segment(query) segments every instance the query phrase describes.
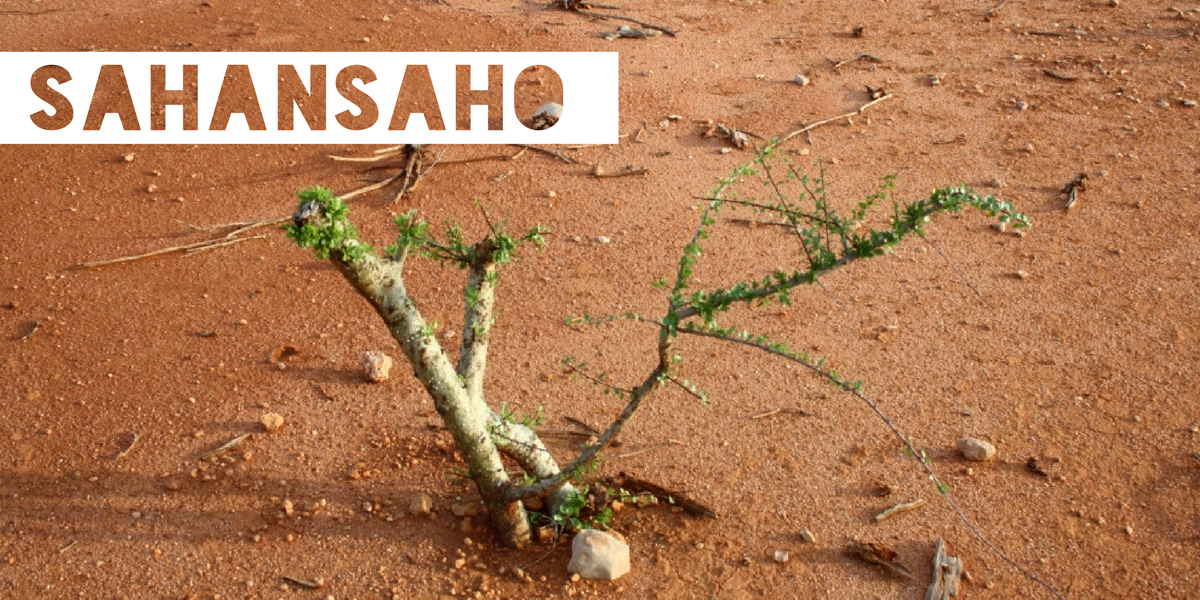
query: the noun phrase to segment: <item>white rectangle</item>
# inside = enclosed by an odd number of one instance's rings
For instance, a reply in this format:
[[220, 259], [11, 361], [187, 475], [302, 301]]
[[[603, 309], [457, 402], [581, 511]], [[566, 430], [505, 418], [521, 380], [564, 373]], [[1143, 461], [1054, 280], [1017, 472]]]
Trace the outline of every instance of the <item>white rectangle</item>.
[[[531, 144], [614, 144], [618, 142], [618, 55], [614, 52], [382, 52], [376, 53], [202, 52], [96, 52], [3, 53], [0, 63], [0, 79], [8, 89], [0, 97], [0, 144]], [[555, 70], [563, 85], [562, 114], [557, 124], [547, 130], [529, 130], [514, 112], [514, 84], [520, 72], [532, 65], [543, 65]], [[311, 94], [310, 65], [325, 65], [325, 130], [310, 131], [299, 110], [294, 108], [293, 130], [280, 130], [278, 119], [278, 66], [291, 65]], [[503, 130], [490, 130], [480, 117], [483, 107], [473, 106], [470, 129], [455, 130], [456, 65], [471, 65], [470, 79], [486, 87], [488, 65], [503, 66]], [[388, 129], [407, 65], [426, 65], [445, 129], [428, 131], [414, 113], [404, 130]], [[251, 131], [244, 113], [234, 111], [225, 130], [212, 130], [212, 121], [226, 72], [231, 65], [247, 65], [266, 129]], [[182, 89], [184, 65], [197, 65], [197, 129], [185, 130], [182, 106], [166, 105], [165, 129], [151, 130], [151, 65], [165, 65], [166, 91]], [[105, 115], [98, 130], [84, 128], [101, 67], [116, 64], [124, 76], [139, 128], [127, 131], [116, 113]], [[359, 108], [336, 89], [337, 73], [353, 65], [365, 66], [377, 79], [354, 84], [377, 105], [378, 116], [373, 125], [361, 130], [346, 129], [336, 116], [344, 111], [359, 115]], [[35, 122], [34, 114], [46, 125], [56, 113], [48, 93], [35, 94], [33, 75], [48, 65], [62, 66], [70, 75], [69, 81], [48, 80], [43, 69], [39, 77], [44, 85], [69, 102], [73, 115], [69, 123], [53, 123], [59, 129], [44, 129]]]

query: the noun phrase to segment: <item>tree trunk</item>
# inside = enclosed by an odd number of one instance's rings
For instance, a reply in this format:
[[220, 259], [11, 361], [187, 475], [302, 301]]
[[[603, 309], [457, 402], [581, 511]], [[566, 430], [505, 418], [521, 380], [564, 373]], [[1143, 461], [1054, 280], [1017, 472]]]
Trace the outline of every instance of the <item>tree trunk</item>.
[[511, 547], [518, 547], [530, 541], [531, 530], [525, 510], [519, 501], [506, 500], [504, 493], [510, 482], [498, 449], [492, 438], [489, 422], [492, 413], [480, 397], [471, 397], [458, 374], [407, 292], [402, 278], [403, 256], [394, 259], [380, 258], [370, 253], [354, 263], [346, 262], [341, 253], [334, 251], [330, 256], [343, 274], [377, 311], [404, 352], [417, 378], [426, 389], [464, 456], [471, 475], [489, 512], [499, 543]]

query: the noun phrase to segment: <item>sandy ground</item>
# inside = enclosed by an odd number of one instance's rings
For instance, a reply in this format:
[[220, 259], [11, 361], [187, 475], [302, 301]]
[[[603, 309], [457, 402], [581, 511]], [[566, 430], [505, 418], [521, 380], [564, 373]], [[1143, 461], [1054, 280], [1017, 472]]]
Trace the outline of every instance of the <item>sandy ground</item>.
[[[1200, 242], [1200, 123], [1198, 61], [1200, 15], [1191, 1], [1011, 1], [985, 20], [991, 2], [625, 1], [620, 12], [678, 29], [678, 37], [607, 41], [599, 35], [618, 26], [525, 2], [248, 2], [177, 0], [86, 3], [21, 0], [0, 11], [0, 49], [148, 51], [619, 50], [622, 144], [569, 151], [573, 165], [531, 152], [516, 160], [436, 167], [398, 207], [384, 194], [353, 200], [353, 214], [367, 238], [386, 244], [391, 212], [415, 206], [435, 224], [451, 218], [480, 233], [476, 195], [517, 229], [541, 223], [553, 230], [548, 247], [505, 272], [488, 395], [526, 412], [544, 404], [551, 429], [566, 415], [601, 425], [620, 409], [611, 396], [561, 375], [558, 360], [572, 355], [629, 382], [652, 360], [653, 331], [632, 324], [576, 331], [563, 323], [566, 315], [661, 310], [663, 297], [648, 283], [669, 273], [697, 218], [695, 198], [750, 154], [703, 135], [707, 118], [770, 136], [861, 106], [871, 85], [895, 95], [857, 118], [824, 126], [786, 146], [799, 165], [821, 160], [838, 201], [854, 202], [891, 173], [903, 198], [964, 182], [1011, 200], [1036, 223], [1025, 238], [995, 230], [979, 215], [942, 218], [892, 255], [840, 271], [796, 295], [794, 307], [735, 313], [730, 319], [823, 356], [864, 388], [930, 456], [964, 510], [998, 547], [1071, 598], [1200, 596], [1200, 377]], [[5, 234], [0, 237], [0, 596], [16, 598], [426, 598], [466, 593], [487, 596], [922, 598], [934, 540], [942, 536], [971, 573], [966, 598], [1051, 597], [975, 540], [869, 409], [792, 366], [728, 346], [686, 341], [685, 371], [714, 397], [708, 409], [677, 390], [657, 394], [623, 434], [621, 452], [680, 442], [602, 464], [603, 476], [622, 471], [688, 493], [720, 515], [703, 521], [662, 507], [621, 512], [614, 525], [632, 543], [633, 573], [615, 582], [568, 582], [566, 547], [496, 550], [480, 517], [455, 517], [450, 505], [475, 501], [427, 397], [403, 364], [384, 385], [364, 383], [357, 362], [362, 350], [397, 351], [379, 320], [334, 271], [268, 228], [268, 237], [216, 250], [81, 271], [69, 266], [201, 240], [211, 235], [186, 228], [290, 214], [294, 190], [317, 183], [345, 191], [384, 175], [330, 162], [327, 153], [367, 154], [372, 148], [5, 146], [0, 167]], [[795, 260], [785, 232], [724, 222], [697, 276], [708, 286]], [[460, 319], [460, 272], [421, 262], [409, 277], [425, 312], [451, 330]], [[846, 555], [852, 538], [889, 545], [917, 576], [903, 580]], [[255, 437], [222, 462], [200, 461], [201, 454], [258, 425], [266, 411], [288, 420], [281, 432]], [[999, 454], [990, 464], [967, 464], [953, 447], [964, 434], [993, 441]], [[1065, 212], [1058, 190], [1080, 171], [1091, 176], [1077, 206]], [[593, 165], [649, 167], [645, 177], [595, 179]], [[892, 504], [924, 498], [929, 505], [878, 524], [871, 517]], [[435, 496], [433, 517], [407, 517], [408, 502], [419, 492]], [[281, 371], [265, 359], [284, 344], [300, 351]], [[446, 158], [488, 155], [494, 148], [447, 148]], [[283, 576], [324, 581], [315, 592], [283, 582]], [[566, 459], [572, 442], [558, 439], [553, 448]], [[786, 565], [770, 559], [779, 548], [792, 554]], [[831, 66], [862, 53], [879, 58]], [[1026, 467], [1036, 457], [1047, 477]], [[526, 567], [532, 584], [511, 576]]]

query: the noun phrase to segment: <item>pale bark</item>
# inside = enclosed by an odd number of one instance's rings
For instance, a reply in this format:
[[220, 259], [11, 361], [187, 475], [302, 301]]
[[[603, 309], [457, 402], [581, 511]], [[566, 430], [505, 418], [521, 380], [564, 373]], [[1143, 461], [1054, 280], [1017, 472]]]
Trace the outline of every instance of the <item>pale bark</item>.
[[340, 251], [333, 250], [330, 257], [343, 274], [368, 301], [386, 323], [393, 337], [402, 348], [417, 378], [426, 389], [464, 456], [471, 474], [488, 509], [498, 539], [507, 545], [516, 546], [528, 542], [531, 532], [527, 516], [521, 504], [504, 496], [510, 482], [489, 429], [490, 410], [480, 396], [473, 397], [459, 380], [458, 374], [406, 290], [402, 274], [404, 256], [391, 259], [368, 254], [354, 263], [347, 262]]

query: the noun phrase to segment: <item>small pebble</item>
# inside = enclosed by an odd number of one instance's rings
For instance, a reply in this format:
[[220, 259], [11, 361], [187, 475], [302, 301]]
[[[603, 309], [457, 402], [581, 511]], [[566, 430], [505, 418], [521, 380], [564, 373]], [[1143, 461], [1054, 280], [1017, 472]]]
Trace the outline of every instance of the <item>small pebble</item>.
[[153, 193], [157, 191], [157, 185], [153, 184], [151, 184], [147, 186], [146, 191], [149, 193]]
[[598, 236], [596, 239], [597, 242], [601, 244], [607, 244], [611, 242], [611, 239], [605, 236]]
[[131, 153], [127, 154], [125, 154], [122, 158], [123, 162], [128, 163], [132, 163], [135, 159], [135, 154]]
[[284, 417], [276, 413], [266, 413], [261, 417], [260, 422], [267, 433], [274, 433], [281, 429], [285, 422]]
[[814, 534], [808, 529], [802, 529], [799, 533], [800, 538], [806, 543], [815, 543], [816, 539]]
[[794, 79], [795, 83], [802, 87], [810, 84], [811, 80], [803, 74], [797, 74]]
[[1164, 109], [1169, 107], [1169, 102], [1166, 100], [1160, 100], [1157, 102], [1157, 106]]
[[1006, 183], [1004, 180], [997, 177], [992, 179], [989, 183], [990, 186], [996, 188], [1002, 188], [1006, 187]]
[[1197, 101], [1189, 99], [1183, 99], [1179, 102], [1185, 107], [1192, 108], [1197, 106]]
[[973, 438], [959, 438], [956, 443], [957, 449], [967, 460], [979, 462], [991, 460], [995, 455], [996, 449], [991, 443], [981, 440]]
[[410, 514], [415, 516], [420, 515], [427, 515], [431, 513], [433, 508], [433, 499], [428, 494], [422, 493], [414, 497], [410, 501], [408, 509]]
[[362, 366], [364, 370], [364, 375], [368, 381], [378, 383], [388, 379], [393, 362], [390, 356], [382, 352], [376, 351], [363, 352], [362, 359]]
[[1023, 270], [1019, 270], [1016, 272], [1016, 276], [1021, 279], [1024, 280], [1029, 278], [1029, 273]]
[[1016, 103], [1016, 108], [1020, 111], [1025, 111], [1030, 107], [1027, 101], [1021, 100]]
[[782, 550], [774, 550], [773, 557], [774, 561], [780, 564], [786, 564], [790, 559], [790, 555], [788, 551]]

